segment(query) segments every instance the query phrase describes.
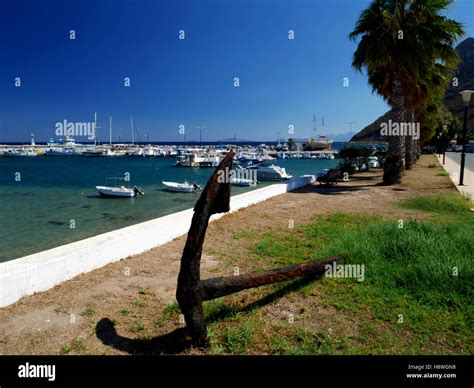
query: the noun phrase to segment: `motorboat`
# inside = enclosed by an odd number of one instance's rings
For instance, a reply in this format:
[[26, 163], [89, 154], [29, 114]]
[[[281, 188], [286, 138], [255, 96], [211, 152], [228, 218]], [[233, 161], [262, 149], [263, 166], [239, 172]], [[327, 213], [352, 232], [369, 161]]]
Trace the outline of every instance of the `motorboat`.
[[[95, 186], [100, 195], [104, 197], [115, 198], [129, 198], [139, 196], [137, 195], [143, 196], [144, 194], [140, 189], [135, 186], [132, 188], [128, 188], [123, 185], [124, 178], [114, 177], [106, 178], [106, 186]], [[110, 181], [114, 181], [114, 185], [112, 186], [107, 183]]]
[[253, 166], [246, 167], [249, 170], [255, 170], [257, 174], [257, 180], [284, 180], [291, 179], [292, 175], [288, 174], [284, 168], [267, 162], [263, 162]]
[[198, 191], [202, 190], [200, 186], [194, 182], [190, 183], [186, 181], [183, 183], [172, 182], [166, 181], [162, 181], [162, 183], [165, 187], [167, 190], [175, 192], [187, 192], [189, 193]]

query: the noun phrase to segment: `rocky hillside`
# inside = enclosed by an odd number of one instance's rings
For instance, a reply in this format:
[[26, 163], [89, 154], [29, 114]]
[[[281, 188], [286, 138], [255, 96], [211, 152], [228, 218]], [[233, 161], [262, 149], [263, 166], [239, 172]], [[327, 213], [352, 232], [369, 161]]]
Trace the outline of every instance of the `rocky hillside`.
[[[463, 118], [463, 110], [464, 106], [461, 99], [459, 92], [466, 89], [474, 90], [474, 38], [468, 38], [455, 47], [461, 57], [461, 61], [453, 77], [456, 77], [458, 81], [457, 87], [452, 84], [447, 88], [445, 99], [445, 105], [448, 110], [462, 120]], [[352, 141], [384, 141], [380, 134], [380, 123], [389, 119], [390, 115], [389, 111], [369, 125], [353, 136]], [[474, 131], [474, 97], [472, 97], [470, 108], [468, 112], [468, 131]]]

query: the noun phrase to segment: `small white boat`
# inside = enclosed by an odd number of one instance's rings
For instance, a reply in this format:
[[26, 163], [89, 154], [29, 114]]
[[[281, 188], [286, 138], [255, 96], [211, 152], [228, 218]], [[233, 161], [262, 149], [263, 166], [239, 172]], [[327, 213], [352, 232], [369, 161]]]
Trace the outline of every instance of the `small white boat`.
[[135, 197], [139, 195], [143, 196], [145, 194], [135, 186], [132, 188], [127, 188], [122, 184], [123, 178], [111, 177], [113, 178], [106, 178], [106, 184], [111, 180], [115, 181], [114, 186], [106, 185], [108, 186], [95, 186], [100, 195], [105, 197], [122, 198], [128, 198]]
[[170, 182], [166, 181], [162, 181], [162, 183], [166, 188], [168, 190], [175, 192], [193, 192], [200, 191], [201, 187], [194, 182], [190, 183], [186, 181], [184, 183]]

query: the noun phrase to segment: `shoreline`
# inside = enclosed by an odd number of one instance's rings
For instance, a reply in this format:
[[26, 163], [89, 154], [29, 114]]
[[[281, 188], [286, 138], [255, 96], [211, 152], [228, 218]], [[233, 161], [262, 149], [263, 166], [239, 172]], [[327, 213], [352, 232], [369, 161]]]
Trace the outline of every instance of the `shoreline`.
[[[96, 325], [107, 317], [114, 322], [119, 337], [123, 343], [133, 342], [132, 338], [158, 338], [184, 326], [175, 313], [164, 321], [157, 319], [173, 305], [182, 251], [186, 237], [182, 236], [153, 250], [105, 266], [62, 283], [50, 290], [26, 297], [12, 305], [0, 309], [0, 353], [5, 354], [93, 354], [113, 355], [129, 354], [130, 350], [118, 348], [102, 343], [96, 334]], [[260, 242], [260, 233], [279, 233], [289, 228], [289, 219], [298, 228], [314, 221], [316, 217], [332, 217], [342, 213], [375, 217], [389, 221], [426, 219], [427, 213], [401, 208], [397, 205], [400, 201], [426, 194], [426, 186], [431, 187], [430, 194], [441, 195], [457, 192], [448, 177], [435, 175], [443, 168], [427, 168], [436, 158], [424, 154], [418, 165], [407, 173], [402, 184], [388, 187], [380, 185], [382, 174], [380, 170], [357, 174], [351, 181], [328, 187], [313, 184], [272, 198], [228, 215], [210, 224], [204, 245], [201, 266], [201, 278], [229, 275], [239, 266], [241, 273], [271, 269], [280, 264], [256, 255], [253, 247]], [[281, 324], [288, 312], [295, 312], [295, 322], [305, 323], [306, 312], [301, 316], [296, 313], [304, 306], [320, 318], [306, 322], [309, 328], [333, 328], [338, 335], [348, 330], [357, 337], [361, 322], [349, 327], [344, 323], [355, 318], [349, 313], [335, 308], [320, 299], [322, 292], [337, 293], [339, 289], [327, 283], [316, 282], [312, 293], [318, 297], [300, 300], [297, 290], [279, 298], [258, 310], [262, 319], [274, 328]], [[243, 307], [254, 305], [266, 295], [271, 296], [275, 291], [274, 286], [238, 294], [226, 300]], [[145, 329], [137, 333], [133, 330], [136, 322], [144, 324]], [[206, 354], [193, 349], [183, 354]], [[305, 304], [314, 300], [315, 305], [311, 309]], [[164, 348], [162, 354], [174, 351]], [[130, 272], [127, 276], [124, 272], [127, 268]]]
[[[86, 273], [131, 256], [143, 253], [167, 243], [187, 233], [193, 213], [193, 207], [182, 211], [101, 234], [88, 238], [22, 257], [0, 263], [0, 308], [8, 306], [26, 296], [49, 289], [80, 274]], [[315, 180], [315, 175], [306, 175], [278, 183], [231, 197], [231, 210], [227, 213], [216, 214], [211, 217], [211, 222], [231, 213], [309, 184]]]

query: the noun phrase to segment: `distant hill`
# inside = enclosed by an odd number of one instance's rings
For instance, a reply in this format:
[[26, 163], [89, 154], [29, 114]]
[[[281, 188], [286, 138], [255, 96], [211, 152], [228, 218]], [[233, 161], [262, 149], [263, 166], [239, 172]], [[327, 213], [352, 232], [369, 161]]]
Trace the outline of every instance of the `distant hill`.
[[389, 111], [382, 116], [381, 116], [375, 121], [369, 125], [362, 129], [362, 130], [352, 137], [351, 141], [362, 142], [372, 141], [376, 142], [380, 141], [384, 141], [384, 137], [380, 135], [380, 128], [381, 128], [380, 124], [383, 122], [387, 122], [391, 117], [391, 111]]
[[[457, 78], [459, 83], [457, 87], [455, 87], [451, 84], [447, 89], [444, 102], [446, 107], [451, 113], [459, 118], [462, 123], [464, 112], [464, 105], [460, 96], [459, 92], [463, 90], [474, 90], [474, 38], [468, 38], [459, 44], [456, 49], [461, 58], [461, 62], [458, 67], [453, 77]], [[468, 111], [468, 131], [474, 131], [474, 95], [471, 99], [470, 108]]]
[[[456, 71], [453, 76], [458, 79], [458, 83], [457, 87], [451, 85], [447, 88], [444, 103], [446, 108], [454, 115], [463, 120], [464, 108], [459, 92], [466, 89], [474, 90], [474, 38], [467, 38], [455, 48], [461, 57], [461, 61]], [[351, 141], [384, 141], [380, 135], [380, 122], [387, 121], [390, 117], [390, 111], [389, 111], [369, 125], [364, 128], [353, 137]], [[468, 112], [468, 131], [474, 131], [474, 96], [471, 101], [470, 108]]]

